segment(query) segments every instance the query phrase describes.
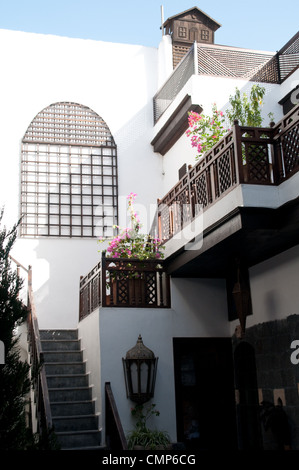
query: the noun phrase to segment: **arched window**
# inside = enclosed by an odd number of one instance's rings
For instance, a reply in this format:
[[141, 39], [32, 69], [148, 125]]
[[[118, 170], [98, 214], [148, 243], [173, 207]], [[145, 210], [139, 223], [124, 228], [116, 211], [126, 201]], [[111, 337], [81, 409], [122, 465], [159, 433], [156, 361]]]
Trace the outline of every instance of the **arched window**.
[[72, 102], [60, 102], [51, 105], [43, 110], [33, 119], [22, 140], [21, 171], [21, 237], [110, 237], [113, 233], [113, 225], [117, 224], [118, 216], [117, 155], [116, 145], [108, 127], [101, 117], [87, 107]]

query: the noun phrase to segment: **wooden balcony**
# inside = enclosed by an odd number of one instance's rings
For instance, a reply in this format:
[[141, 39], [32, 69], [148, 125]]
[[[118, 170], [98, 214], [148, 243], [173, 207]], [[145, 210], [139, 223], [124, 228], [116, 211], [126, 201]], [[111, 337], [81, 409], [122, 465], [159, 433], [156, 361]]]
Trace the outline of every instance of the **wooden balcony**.
[[187, 172], [180, 180], [158, 203], [156, 226], [153, 231], [166, 242], [196, 218], [198, 206], [205, 211], [239, 185], [267, 185], [278, 186], [299, 171], [299, 104], [279, 122], [271, 128], [240, 127], [236, 121], [233, 127], [219, 143], [191, 168]]
[[120, 259], [108, 258], [103, 254], [101, 261], [85, 276], [80, 278], [80, 297], [79, 320], [80, 321], [100, 306], [105, 307], [148, 308], [170, 308], [170, 292], [169, 277], [166, 273], [163, 266], [163, 261], [130, 259]]

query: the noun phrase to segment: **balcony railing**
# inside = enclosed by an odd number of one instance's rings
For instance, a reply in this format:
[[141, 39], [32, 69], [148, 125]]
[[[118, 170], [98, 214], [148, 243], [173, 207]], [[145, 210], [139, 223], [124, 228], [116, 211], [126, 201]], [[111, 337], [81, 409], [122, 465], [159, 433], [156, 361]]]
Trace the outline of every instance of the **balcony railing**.
[[196, 62], [195, 45], [190, 48], [190, 49], [181, 62], [177, 66], [169, 78], [163, 86], [159, 90], [156, 94], [153, 99], [154, 115], [154, 123], [156, 123], [161, 116], [172, 102], [179, 92], [185, 85], [191, 77], [192, 75], [196, 73]]
[[297, 32], [276, 54], [225, 46], [195, 43], [189, 49], [186, 45], [186, 54], [176, 66], [174, 70], [168, 79], [158, 91], [153, 98], [154, 118], [154, 123], [156, 123], [191, 77], [193, 75], [219, 76], [233, 78], [239, 78], [262, 83], [281, 83], [288, 77], [298, 68], [299, 48], [299, 32]]
[[88, 315], [93, 311], [100, 306], [104, 307], [157, 308], [170, 308], [170, 294], [169, 277], [166, 273], [163, 267], [163, 261], [130, 259], [122, 259], [106, 258], [104, 253], [101, 260], [85, 277], [80, 278], [80, 298], [79, 321]]
[[268, 185], [278, 185], [290, 177], [299, 170], [299, 104], [272, 128], [257, 128], [239, 126], [236, 121], [232, 129], [202, 158], [179, 181], [158, 203], [156, 227], [151, 231], [166, 241], [181, 230], [196, 217], [196, 210], [200, 206], [204, 211], [238, 185], [243, 184]]

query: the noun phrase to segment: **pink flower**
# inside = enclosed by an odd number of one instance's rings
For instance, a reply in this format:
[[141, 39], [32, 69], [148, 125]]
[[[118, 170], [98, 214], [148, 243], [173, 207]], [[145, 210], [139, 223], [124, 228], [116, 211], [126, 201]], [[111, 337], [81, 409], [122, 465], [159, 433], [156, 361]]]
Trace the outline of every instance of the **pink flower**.
[[189, 113], [188, 120], [189, 126], [192, 127], [202, 118], [198, 113], [192, 111]]
[[127, 196], [127, 199], [129, 199], [129, 205], [137, 196], [137, 194], [132, 192]]

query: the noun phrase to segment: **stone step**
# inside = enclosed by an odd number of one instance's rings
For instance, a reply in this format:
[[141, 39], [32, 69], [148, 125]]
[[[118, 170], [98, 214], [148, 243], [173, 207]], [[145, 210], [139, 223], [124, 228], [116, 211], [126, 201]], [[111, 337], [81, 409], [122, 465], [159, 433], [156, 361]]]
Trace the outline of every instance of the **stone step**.
[[82, 362], [83, 360], [83, 351], [44, 351], [43, 349], [43, 354], [44, 362], [47, 363], [53, 362], [56, 363], [73, 363]]
[[85, 374], [86, 370], [86, 366], [85, 362], [73, 362], [67, 363], [69, 362], [59, 363], [52, 362], [48, 363], [46, 362], [44, 363], [46, 374], [47, 375], [64, 375], [81, 374]]
[[52, 340], [46, 339], [48, 340], [41, 340], [42, 348], [43, 351], [77, 351], [81, 349], [80, 342], [81, 341], [77, 339], [61, 340]]
[[49, 397], [51, 403], [60, 402], [67, 401], [65, 402], [76, 401], [87, 401], [92, 399], [92, 391], [91, 387], [69, 388], [64, 388], [58, 387], [60, 388], [49, 389]]
[[85, 431], [81, 431], [59, 432], [56, 433], [57, 437], [62, 449], [67, 449], [79, 447], [93, 447], [101, 445], [101, 431], [97, 430], [89, 430]]
[[50, 402], [51, 412], [53, 418], [58, 417], [66, 417], [82, 415], [89, 415], [94, 414], [94, 400], [90, 400], [86, 401], [82, 401], [64, 402], [66, 401], [58, 402]]
[[78, 416], [54, 417], [52, 420], [54, 428], [55, 428], [55, 432], [70, 431], [94, 430], [98, 430], [98, 416], [94, 415], [80, 415]]
[[78, 339], [78, 331], [77, 329], [73, 330], [65, 329], [60, 329], [56, 330], [40, 330], [40, 339], [43, 340], [74, 340]]
[[62, 449], [77, 450], [104, 450], [101, 446], [101, 433], [98, 428], [98, 417], [95, 413], [95, 400], [92, 399], [92, 388], [89, 384], [89, 374], [86, 374], [86, 363], [83, 359], [83, 353], [77, 330], [44, 330], [40, 331], [44, 363], [48, 387], [50, 404], [54, 431], [58, 441]]
[[47, 380], [48, 388], [60, 388], [80, 387], [84, 387], [88, 386], [89, 382], [89, 374], [68, 374], [64, 375], [47, 375]]

